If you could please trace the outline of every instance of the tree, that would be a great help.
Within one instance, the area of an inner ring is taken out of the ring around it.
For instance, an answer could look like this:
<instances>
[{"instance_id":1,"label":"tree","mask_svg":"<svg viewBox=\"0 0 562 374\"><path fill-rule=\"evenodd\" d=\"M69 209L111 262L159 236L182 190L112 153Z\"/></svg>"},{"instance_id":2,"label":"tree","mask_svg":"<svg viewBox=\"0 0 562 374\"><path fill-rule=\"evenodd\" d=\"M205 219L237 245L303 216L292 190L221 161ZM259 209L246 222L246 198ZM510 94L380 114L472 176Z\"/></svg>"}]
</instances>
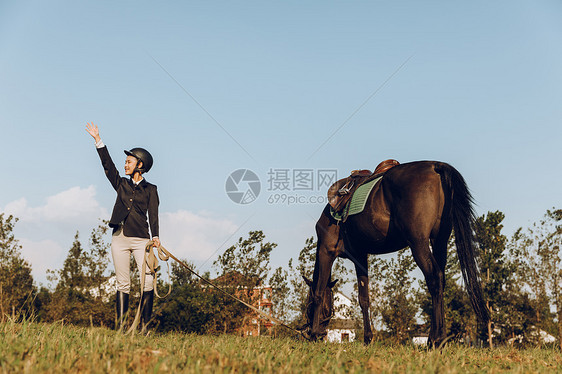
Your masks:
<instances>
[{"instance_id":1,"label":"tree","mask_svg":"<svg viewBox=\"0 0 562 374\"><path fill-rule=\"evenodd\" d=\"M222 308L221 301L218 294L202 286L199 280L190 272L179 264L174 262L171 266L172 269L171 274L172 292L164 299L159 303L160 307L156 309L154 318L158 321L158 330L163 332L174 331L179 331L198 334L218 332L214 327L222 323L222 319L221 312ZM188 264L189 267L195 271L194 265L184 260L183 262ZM203 276L208 280L209 276L208 273Z\"/></svg>"},{"instance_id":2,"label":"tree","mask_svg":"<svg viewBox=\"0 0 562 374\"><path fill-rule=\"evenodd\" d=\"M112 292L107 282L110 276L107 272L108 262L109 244L105 243L102 238L107 229L106 225L101 225L92 231L90 238L90 249L84 249L79 239L79 235L77 232L72 245L61 269L50 272L49 281L58 282L46 308L46 318L50 321L64 319L71 323L86 326L92 323L100 325L112 325L114 320Z\"/></svg>"},{"instance_id":3,"label":"tree","mask_svg":"<svg viewBox=\"0 0 562 374\"><path fill-rule=\"evenodd\" d=\"M554 209L547 211L541 220L525 231L520 228L514 235L510 248L513 261L517 266L517 281L519 288L528 290L528 300L527 314L531 314L530 322L522 332L525 341L539 343L537 330L555 331L559 338L559 345L562 341L562 267L560 247L562 240L562 210ZM554 317L551 312L551 306L555 309L557 322L554 327Z\"/></svg>"},{"instance_id":4,"label":"tree","mask_svg":"<svg viewBox=\"0 0 562 374\"><path fill-rule=\"evenodd\" d=\"M548 210L540 223L542 227L542 239L539 254L545 270L547 291L550 299L550 304L554 306L557 320L556 328L558 337L559 346L562 350L562 261L561 257L562 233L562 210Z\"/></svg>"},{"instance_id":5,"label":"tree","mask_svg":"<svg viewBox=\"0 0 562 374\"><path fill-rule=\"evenodd\" d=\"M263 286L270 269L269 263L271 252L278 244L265 242L265 234L261 231L250 231L246 240L240 237L237 243L225 250L213 264L219 269L220 276L216 279L219 285L229 292L235 294L249 304L256 304L259 294L254 291L260 286ZM223 333L236 331L254 317L245 306L224 295L220 295L220 299L223 306L222 312L224 316L223 323Z\"/></svg>"},{"instance_id":6,"label":"tree","mask_svg":"<svg viewBox=\"0 0 562 374\"><path fill-rule=\"evenodd\" d=\"M278 244L268 242L264 243L265 237L262 231L250 231L248 239L244 239L240 237L237 243L225 250L213 264L219 268L219 273L224 276L230 273L239 273L241 276L238 282L238 286L245 287L249 294L254 287L262 284L268 275L269 269L270 253Z\"/></svg>"},{"instance_id":7,"label":"tree","mask_svg":"<svg viewBox=\"0 0 562 374\"><path fill-rule=\"evenodd\" d=\"M110 261L109 254L111 245L104 240L103 236L107 233L108 229L107 221L103 221L102 224L92 230L89 240L90 249L86 252L85 263L86 274L88 278L89 287L93 288L97 288L97 295L103 298L109 295L113 296L112 290L108 289L107 282L112 274L108 270Z\"/></svg>"},{"instance_id":8,"label":"tree","mask_svg":"<svg viewBox=\"0 0 562 374\"><path fill-rule=\"evenodd\" d=\"M309 289L308 285L303 281L303 276L311 280L314 267L316 243L313 237L305 239L305 245L299 253L296 265L293 265L293 258L290 259L288 264L290 277L289 278L289 282L291 289L291 299L290 303L292 306L292 313L295 326L301 326L305 324L306 320L305 312Z\"/></svg>"},{"instance_id":9,"label":"tree","mask_svg":"<svg viewBox=\"0 0 562 374\"><path fill-rule=\"evenodd\" d=\"M506 215L499 211L494 211L477 218L475 222L475 239L480 251L480 261L479 266L484 276L483 283L484 296L487 301L487 306L491 313L491 317L487 327L487 338L489 346L493 348L493 323L502 331L501 321L505 320L503 314L505 302L505 288L513 271L506 257L506 246L507 240L506 236L501 233L503 226L502 222Z\"/></svg>"},{"instance_id":10,"label":"tree","mask_svg":"<svg viewBox=\"0 0 562 374\"><path fill-rule=\"evenodd\" d=\"M288 272L281 267L278 267L273 273L270 278L269 283L272 288L271 300L273 305L273 313L275 317L286 322L290 315L291 308L290 293L291 290L289 286L288 276ZM279 326L274 326L274 335L278 335L281 331Z\"/></svg>"},{"instance_id":11,"label":"tree","mask_svg":"<svg viewBox=\"0 0 562 374\"><path fill-rule=\"evenodd\" d=\"M0 272L2 275L0 279L0 321L8 314L14 313L22 313L27 314L34 310L33 300L37 291L31 273L31 266L27 261L23 259L21 252L21 246L13 233L14 225L19 220L10 214L6 219L4 213L0 213Z\"/></svg>"},{"instance_id":12,"label":"tree","mask_svg":"<svg viewBox=\"0 0 562 374\"><path fill-rule=\"evenodd\" d=\"M411 338L411 333L415 327L417 309L414 297L412 293L412 288L413 278L410 274L412 270L416 267L413 256L409 253L410 249L406 248L397 253L396 259L392 258L388 261L388 265L382 266L383 270L383 297L384 301L379 309L381 314L382 320L392 340L402 344Z\"/></svg>"}]
</instances>

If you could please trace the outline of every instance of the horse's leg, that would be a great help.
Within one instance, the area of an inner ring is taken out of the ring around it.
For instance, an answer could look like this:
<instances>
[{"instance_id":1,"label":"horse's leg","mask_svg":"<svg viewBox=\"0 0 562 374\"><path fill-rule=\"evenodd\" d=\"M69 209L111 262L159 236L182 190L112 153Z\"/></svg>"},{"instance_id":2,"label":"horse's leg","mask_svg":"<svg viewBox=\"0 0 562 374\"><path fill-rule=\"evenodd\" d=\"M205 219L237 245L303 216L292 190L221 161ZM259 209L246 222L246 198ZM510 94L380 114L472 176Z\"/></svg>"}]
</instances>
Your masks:
<instances>
[{"instance_id":1,"label":"horse's leg","mask_svg":"<svg viewBox=\"0 0 562 374\"><path fill-rule=\"evenodd\" d=\"M313 285L313 292L314 308L315 308L311 331L311 336L315 339L323 333L321 330L320 309L322 308L323 300L325 296L325 292L331 277L331 269L335 258L334 251L324 244L319 241L317 248L316 259L313 279L316 281Z\"/></svg>"},{"instance_id":2,"label":"horse's leg","mask_svg":"<svg viewBox=\"0 0 562 374\"><path fill-rule=\"evenodd\" d=\"M448 236L446 237L443 236L436 239L431 239L432 249L432 253L436 261L439 268L443 274L443 281L441 284L442 288L442 292L444 293L445 283L445 278L444 276L446 268L447 260L447 250ZM449 233L450 236L450 230Z\"/></svg>"},{"instance_id":3,"label":"horse's leg","mask_svg":"<svg viewBox=\"0 0 562 374\"><path fill-rule=\"evenodd\" d=\"M368 267L367 254L358 259L354 259L354 262L357 276L358 288L358 298L362 313L364 329L364 343L369 344L372 340L373 336L369 314L369 309L370 305L369 294L368 271Z\"/></svg>"},{"instance_id":4,"label":"horse's leg","mask_svg":"<svg viewBox=\"0 0 562 374\"><path fill-rule=\"evenodd\" d=\"M429 292L432 298L433 313L431 320L431 325L428 343L429 346L439 346L445 338L444 319L443 291L444 289L444 273L443 268L432 253L429 244L429 239L425 238L416 241L410 244L411 249L415 260L424 275Z\"/></svg>"},{"instance_id":5,"label":"horse's leg","mask_svg":"<svg viewBox=\"0 0 562 374\"><path fill-rule=\"evenodd\" d=\"M447 245L451 230L450 228L444 228L444 232L441 232L437 239L431 240L432 248L432 253L439 270L440 276L439 288L438 293L441 299L437 304L433 304L434 311L436 311L440 304L439 316L442 320L441 327L442 325L442 332L438 335L439 339L439 344L441 344L442 340L446 338L447 332L445 326L444 294L445 286L445 274L447 259Z\"/></svg>"},{"instance_id":6,"label":"horse's leg","mask_svg":"<svg viewBox=\"0 0 562 374\"><path fill-rule=\"evenodd\" d=\"M338 254L342 249L343 244L339 236L339 227L335 225L328 225L329 222L324 215L319 221L316 226L317 235L318 239L313 279L313 299L315 308L311 331L311 337L318 337L323 333L321 330L320 311L325 293L327 287L331 277L331 268Z\"/></svg>"}]
</instances>

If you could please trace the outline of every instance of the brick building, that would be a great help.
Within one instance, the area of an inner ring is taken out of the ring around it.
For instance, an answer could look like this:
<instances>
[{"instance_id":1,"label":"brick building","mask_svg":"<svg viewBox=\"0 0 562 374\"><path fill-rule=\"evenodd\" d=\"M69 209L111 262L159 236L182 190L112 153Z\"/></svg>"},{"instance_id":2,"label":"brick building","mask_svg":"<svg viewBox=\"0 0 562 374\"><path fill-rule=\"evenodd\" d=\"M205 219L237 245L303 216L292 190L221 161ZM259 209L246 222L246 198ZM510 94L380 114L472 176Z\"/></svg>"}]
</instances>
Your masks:
<instances>
[{"instance_id":1,"label":"brick building","mask_svg":"<svg viewBox=\"0 0 562 374\"><path fill-rule=\"evenodd\" d=\"M271 315L273 310L272 293L272 287L268 285L261 285L252 288L251 292L247 292L248 288L242 286L234 291L234 295L238 297L244 296L244 301L248 296L252 305L267 314ZM237 329L241 336L252 336L269 335L273 323L266 318L261 317L258 313L246 307L247 315L244 317L242 325ZM223 287L228 286L244 284L243 275L237 272L230 272L213 280L213 283Z\"/></svg>"}]
</instances>

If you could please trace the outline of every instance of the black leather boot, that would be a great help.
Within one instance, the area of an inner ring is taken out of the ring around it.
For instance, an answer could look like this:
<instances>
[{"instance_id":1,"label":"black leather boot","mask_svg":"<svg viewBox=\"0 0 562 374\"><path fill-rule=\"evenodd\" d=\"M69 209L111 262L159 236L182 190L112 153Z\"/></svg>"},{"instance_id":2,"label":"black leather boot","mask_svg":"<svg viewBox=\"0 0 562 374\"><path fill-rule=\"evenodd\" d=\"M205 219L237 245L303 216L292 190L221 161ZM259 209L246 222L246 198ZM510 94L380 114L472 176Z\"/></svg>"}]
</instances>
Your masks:
<instances>
[{"instance_id":1,"label":"black leather boot","mask_svg":"<svg viewBox=\"0 0 562 374\"><path fill-rule=\"evenodd\" d=\"M153 306L154 294L154 290L148 291L143 292L142 298L141 303L142 301L141 318L141 331L143 334L147 332L148 325L150 321L152 316Z\"/></svg>"},{"instance_id":2,"label":"black leather boot","mask_svg":"<svg viewBox=\"0 0 562 374\"><path fill-rule=\"evenodd\" d=\"M116 320L115 329L118 330L123 329L127 313L129 306L129 294L117 290L116 299L116 308L117 316Z\"/></svg>"}]
</instances>

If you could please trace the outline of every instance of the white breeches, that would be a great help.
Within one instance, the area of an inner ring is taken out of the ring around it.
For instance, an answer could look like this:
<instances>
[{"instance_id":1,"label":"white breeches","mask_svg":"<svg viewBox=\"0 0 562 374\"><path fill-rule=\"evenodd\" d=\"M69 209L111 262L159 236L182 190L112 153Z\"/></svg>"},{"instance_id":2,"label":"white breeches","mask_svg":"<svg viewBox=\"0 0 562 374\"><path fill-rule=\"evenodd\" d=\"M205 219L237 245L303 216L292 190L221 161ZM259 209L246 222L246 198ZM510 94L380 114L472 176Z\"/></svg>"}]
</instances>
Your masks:
<instances>
[{"instance_id":1,"label":"white breeches","mask_svg":"<svg viewBox=\"0 0 562 374\"><path fill-rule=\"evenodd\" d=\"M123 230L120 230L112 236L111 249L115 269L117 285L117 290L126 293L130 293L130 254L132 253L135 259L139 273L142 278L142 267L145 257L145 248L150 239L134 237L127 237L123 235ZM144 283L144 291L149 291L153 290L153 277L149 272L148 266L145 271L147 271Z\"/></svg>"}]
</instances>

